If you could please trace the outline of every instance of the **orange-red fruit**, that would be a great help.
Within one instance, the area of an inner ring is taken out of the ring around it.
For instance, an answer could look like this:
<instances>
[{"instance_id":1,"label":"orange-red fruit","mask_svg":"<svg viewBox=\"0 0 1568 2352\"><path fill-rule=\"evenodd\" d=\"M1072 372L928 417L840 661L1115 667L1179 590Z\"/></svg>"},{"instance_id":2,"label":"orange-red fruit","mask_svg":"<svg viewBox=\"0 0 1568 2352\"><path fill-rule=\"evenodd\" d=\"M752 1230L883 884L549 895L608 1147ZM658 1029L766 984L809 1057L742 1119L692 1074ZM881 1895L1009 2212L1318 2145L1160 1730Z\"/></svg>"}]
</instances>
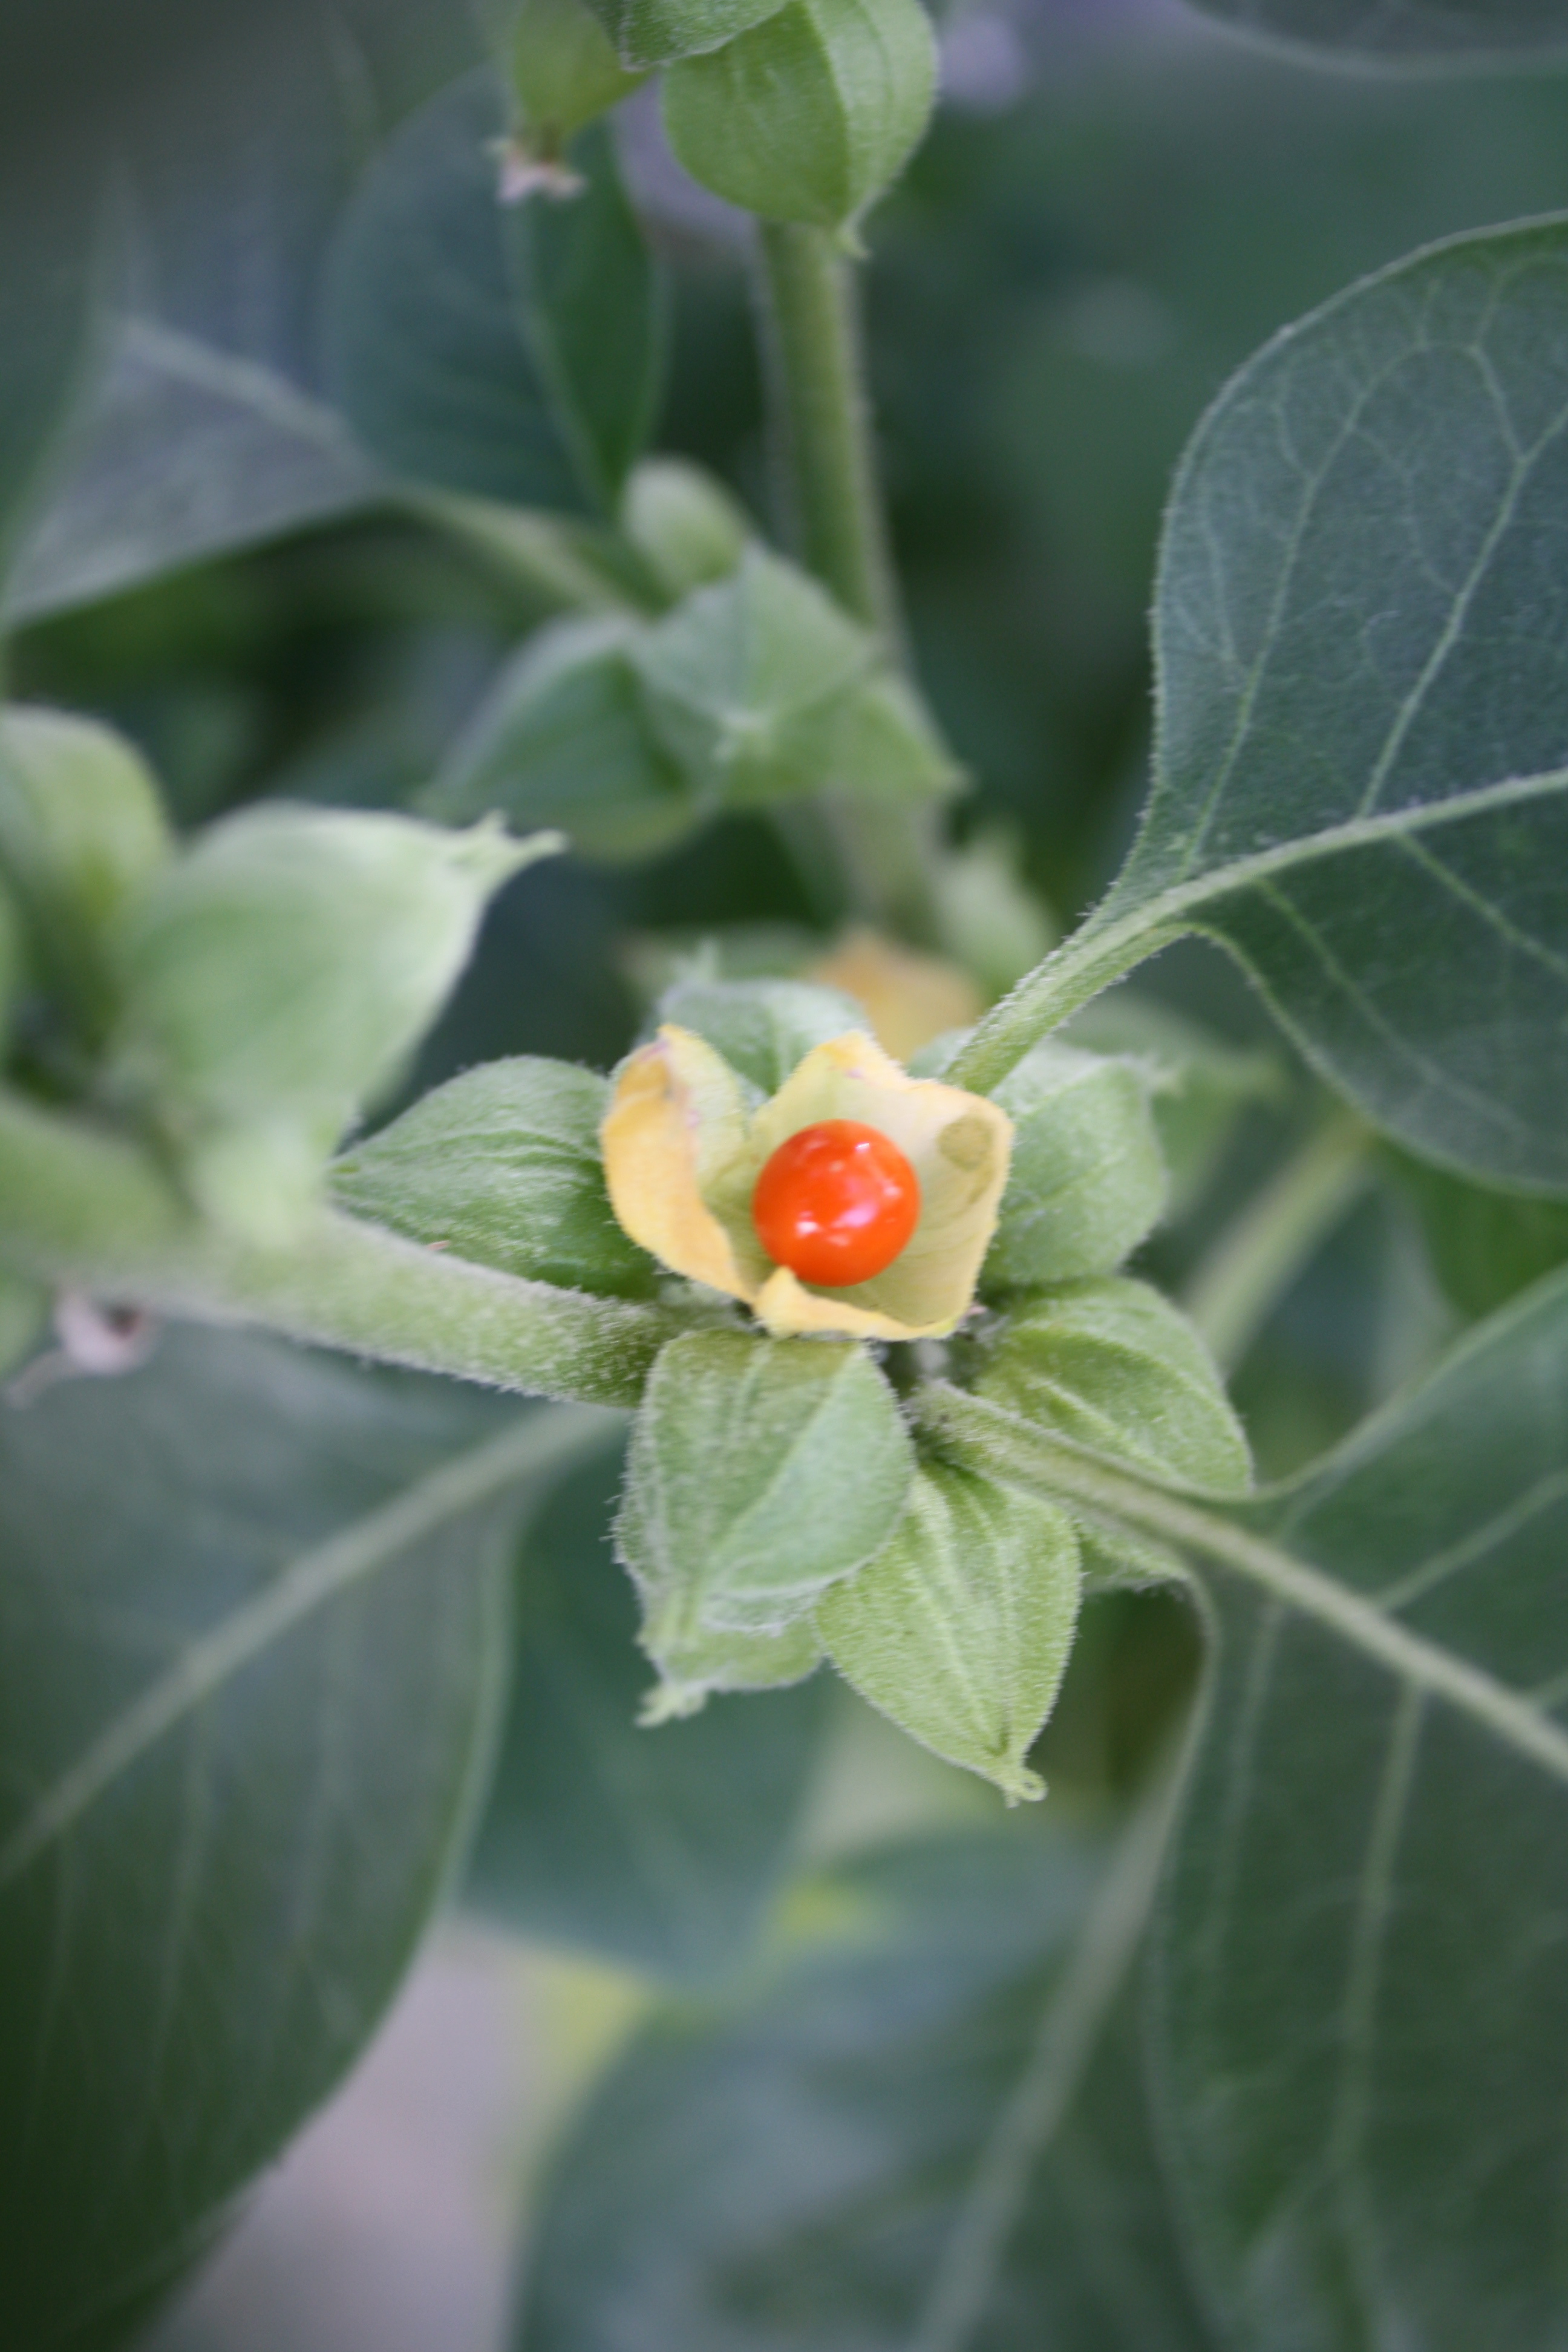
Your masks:
<instances>
[{"instance_id":1,"label":"orange-red fruit","mask_svg":"<svg viewBox=\"0 0 1568 2352\"><path fill-rule=\"evenodd\" d=\"M805 1128L788 1138L766 1161L753 1192L752 1212L757 1234L769 1257L811 1285L831 1288L857 1285L881 1272L900 1255L915 1232L921 1207L920 1180L901 1150L879 1129L855 1120L831 1119Z\"/></svg>"}]
</instances>

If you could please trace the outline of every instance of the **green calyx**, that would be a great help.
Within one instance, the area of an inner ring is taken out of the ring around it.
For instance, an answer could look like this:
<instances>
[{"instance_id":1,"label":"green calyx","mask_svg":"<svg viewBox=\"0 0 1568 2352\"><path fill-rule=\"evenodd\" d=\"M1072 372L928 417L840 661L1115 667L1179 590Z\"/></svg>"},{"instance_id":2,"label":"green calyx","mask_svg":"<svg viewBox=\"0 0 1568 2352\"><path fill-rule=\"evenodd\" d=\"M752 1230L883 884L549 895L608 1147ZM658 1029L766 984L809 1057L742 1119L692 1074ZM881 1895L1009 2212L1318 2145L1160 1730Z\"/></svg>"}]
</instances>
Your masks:
<instances>
[{"instance_id":1,"label":"green calyx","mask_svg":"<svg viewBox=\"0 0 1568 2352\"><path fill-rule=\"evenodd\" d=\"M788 0L788 5L710 55L686 57L666 75L663 96L666 127L676 156L697 181L728 201L767 220L847 230L896 180L925 131L936 92L936 51L931 26L918 0Z\"/></svg>"}]
</instances>

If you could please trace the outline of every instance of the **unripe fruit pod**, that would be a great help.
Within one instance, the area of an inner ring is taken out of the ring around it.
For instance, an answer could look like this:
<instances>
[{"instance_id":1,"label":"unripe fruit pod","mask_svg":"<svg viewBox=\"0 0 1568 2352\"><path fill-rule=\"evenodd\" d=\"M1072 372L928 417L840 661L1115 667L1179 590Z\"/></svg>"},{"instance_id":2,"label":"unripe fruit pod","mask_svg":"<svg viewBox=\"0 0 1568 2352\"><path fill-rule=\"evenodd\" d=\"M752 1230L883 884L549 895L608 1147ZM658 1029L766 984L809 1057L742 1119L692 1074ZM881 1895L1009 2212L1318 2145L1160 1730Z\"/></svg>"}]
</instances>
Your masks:
<instances>
[{"instance_id":1,"label":"unripe fruit pod","mask_svg":"<svg viewBox=\"0 0 1568 2352\"><path fill-rule=\"evenodd\" d=\"M0 870L16 905L29 957L39 979L60 997L90 1039L100 1036L112 1014L113 988L107 940L124 907L163 867L172 855L172 840L153 775L133 748L104 726L52 710L12 706L0 718Z\"/></svg>"},{"instance_id":2,"label":"unripe fruit pod","mask_svg":"<svg viewBox=\"0 0 1568 2352\"><path fill-rule=\"evenodd\" d=\"M625 69L597 16L580 0L522 0L512 13L506 41L506 58L523 148L529 158L546 164L557 162L575 133L616 105L639 85L644 75Z\"/></svg>"},{"instance_id":3,"label":"unripe fruit pod","mask_svg":"<svg viewBox=\"0 0 1568 2352\"><path fill-rule=\"evenodd\" d=\"M660 586L676 599L728 576L738 567L752 532L745 512L721 484L700 467L679 458L653 458L638 464L628 479L621 505L620 526L653 572Z\"/></svg>"},{"instance_id":4,"label":"unripe fruit pod","mask_svg":"<svg viewBox=\"0 0 1568 2352\"><path fill-rule=\"evenodd\" d=\"M455 834L404 817L278 805L249 810L212 826L129 912L116 940L125 1006L115 1041L114 1072L173 1148L193 1197L214 1220L258 1242L286 1243L314 1200L331 1150L360 1106L391 1078L435 1017L465 963L488 897L514 872L556 844L549 835L518 843L489 825Z\"/></svg>"},{"instance_id":5,"label":"unripe fruit pod","mask_svg":"<svg viewBox=\"0 0 1568 2352\"><path fill-rule=\"evenodd\" d=\"M924 131L936 93L936 50L932 29L919 0L789 0L786 7L711 55L684 58L664 79L664 116L670 145L690 176L724 199L764 219L837 229L851 226L896 180Z\"/></svg>"}]
</instances>

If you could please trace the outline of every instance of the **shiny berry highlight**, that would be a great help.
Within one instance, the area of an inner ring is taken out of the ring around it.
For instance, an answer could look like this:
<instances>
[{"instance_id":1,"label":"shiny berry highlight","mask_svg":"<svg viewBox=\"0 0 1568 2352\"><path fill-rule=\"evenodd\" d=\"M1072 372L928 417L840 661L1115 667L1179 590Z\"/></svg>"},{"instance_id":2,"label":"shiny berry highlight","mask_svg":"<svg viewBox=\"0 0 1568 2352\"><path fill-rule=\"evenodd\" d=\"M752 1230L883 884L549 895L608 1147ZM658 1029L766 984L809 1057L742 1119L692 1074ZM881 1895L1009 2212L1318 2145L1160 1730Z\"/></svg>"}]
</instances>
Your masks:
<instances>
[{"instance_id":1,"label":"shiny berry highlight","mask_svg":"<svg viewBox=\"0 0 1568 2352\"><path fill-rule=\"evenodd\" d=\"M899 1147L880 1130L860 1122L834 1118L802 1129L786 1139L765 1163L754 1190L751 1213L760 1240L770 1259L817 1287L840 1288L865 1282L888 1268L907 1246L920 1220L921 1189L914 1169Z\"/></svg>"}]
</instances>

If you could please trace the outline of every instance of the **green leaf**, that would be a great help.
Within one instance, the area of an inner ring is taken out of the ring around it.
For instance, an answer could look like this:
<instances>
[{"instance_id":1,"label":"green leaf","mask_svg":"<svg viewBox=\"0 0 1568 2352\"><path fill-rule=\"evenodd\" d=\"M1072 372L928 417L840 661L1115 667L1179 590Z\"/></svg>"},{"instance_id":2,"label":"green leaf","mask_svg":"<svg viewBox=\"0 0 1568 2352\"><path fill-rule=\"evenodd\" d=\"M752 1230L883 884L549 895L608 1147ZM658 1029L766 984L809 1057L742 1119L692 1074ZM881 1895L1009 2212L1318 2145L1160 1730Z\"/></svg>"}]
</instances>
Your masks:
<instances>
[{"instance_id":1,"label":"green leaf","mask_svg":"<svg viewBox=\"0 0 1568 2352\"><path fill-rule=\"evenodd\" d=\"M337 235L328 271L323 330L329 385L361 441L393 473L453 491L566 509L611 503L651 421L658 358L658 305L649 260L623 194L606 135L594 131L573 152L587 181L581 194L558 200L536 194L510 208L500 203L495 145L507 129L498 80L480 71L443 92L399 131L367 174Z\"/></svg>"},{"instance_id":2,"label":"green leaf","mask_svg":"<svg viewBox=\"0 0 1568 2352\"><path fill-rule=\"evenodd\" d=\"M1147 1236L1164 1208L1167 1181L1145 1074L1128 1060L1110 1060L1052 1042L1037 1046L995 1090L994 1100L1015 1121L1013 1153L998 1225L982 1273L987 1293L999 1294L1113 1272Z\"/></svg>"},{"instance_id":3,"label":"green leaf","mask_svg":"<svg viewBox=\"0 0 1568 2352\"><path fill-rule=\"evenodd\" d=\"M0 1382L30 1355L46 1330L49 1318L50 1297L47 1289L0 1268Z\"/></svg>"},{"instance_id":4,"label":"green leaf","mask_svg":"<svg viewBox=\"0 0 1568 2352\"><path fill-rule=\"evenodd\" d=\"M1096 1451L1183 1484L1224 1492L1244 1492L1252 1481L1247 1444L1209 1351L1195 1328L1176 1307L1145 1283L1121 1279L1088 1282L1023 1302L981 1347L975 1391L1007 1411ZM1181 1570L1160 1548L1113 1538L1086 1521L1079 1526L1085 1576L1098 1586L1163 1580Z\"/></svg>"},{"instance_id":5,"label":"green leaf","mask_svg":"<svg viewBox=\"0 0 1568 2352\"><path fill-rule=\"evenodd\" d=\"M778 1636L795 1624L829 1584L858 1569L881 1548L900 1518L912 1474L912 1450L892 1391L868 1352L857 1343L763 1339L741 1332L701 1332L671 1341L654 1365L636 1426L616 1544L643 1596L645 1647L676 1684L700 1679L675 1668L682 1645L701 1633Z\"/></svg>"},{"instance_id":6,"label":"green leaf","mask_svg":"<svg viewBox=\"0 0 1568 2352\"><path fill-rule=\"evenodd\" d=\"M549 2188L526 2284L516 2352L577 2352L631 2340L695 2352L1020 2352L1025 2346L1057 2352L1212 2352L1162 2180L1131 2006L1119 1998L1145 1889L1120 1873L1089 1897L1089 1854L1058 1840L995 1832L887 1850L801 1890L804 1935L764 1978L729 2002L657 2013L615 2067L572 2132Z\"/></svg>"},{"instance_id":7,"label":"green leaf","mask_svg":"<svg viewBox=\"0 0 1568 2352\"><path fill-rule=\"evenodd\" d=\"M173 845L155 782L138 752L102 725L45 709L11 705L0 714L0 871L23 918L32 963L96 1042L112 1015L116 995L110 943L116 920L168 861Z\"/></svg>"},{"instance_id":8,"label":"green leaf","mask_svg":"<svg viewBox=\"0 0 1568 2352\"><path fill-rule=\"evenodd\" d=\"M387 485L321 394L314 322L325 249L363 157L367 127L382 132L479 54L470 12L432 9L428 0L272 0L261 10L167 0L132 17L113 0L71 0L69 6L10 10L0 32L0 212L7 223L0 376L16 385L19 406L0 439L21 468L30 447L23 428L29 396L49 431L66 425L17 549L5 608L13 619L89 600L178 564L381 499ZM58 396L74 310L97 300L100 361L68 419Z\"/></svg>"},{"instance_id":9,"label":"green leaf","mask_svg":"<svg viewBox=\"0 0 1568 2352\"><path fill-rule=\"evenodd\" d=\"M1222 394L1184 459L1168 516L1158 589L1159 735L1154 788L1138 842L1111 893L1076 940L982 1030L953 1068L959 1084L987 1083L1026 1041L1162 940L1196 928L1226 944L1258 979L1276 1012L1317 1066L1373 1121L1424 1156L1523 1190L1568 1191L1568 582L1555 560L1557 520L1568 485L1563 383L1568 227L1554 220L1452 240L1363 281L1267 347Z\"/></svg>"},{"instance_id":10,"label":"green leaf","mask_svg":"<svg viewBox=\"0 0 1568 2352\"><path fill-rule=\"evenodd\" d=\"M713 802L745 804L812 789L824 782L825 745L851 693L878 659L874 641L800 571L759 548L751 547L732 577L696 592L637 642L635 656L654 726L685 775Z\"/></svg>"},{"instance_id":11,"label":"green leaf","mask_svg":"<svg viewBox=\"0 0 1568 2352\"><path fill-rule=\"evenodd\" d=\"M637 87L642 77L626 73L595 15L580 0L512 0L504 47L510 84L526 139L528 156L552 164L576 132L613 107Z\"/></svg>"},{"instance_id":12,"label":"green leaf","mask_svg":"<svg viewBox=\"0 0 1568 2352\"><path fill-rule=\"evenodd\" d=\"M1193 0L1193 5L1228 24L1265 37L1362 58L1396 62L1504 63L1568 52L1568 9L1562 0Z\"/></svg>"},{"instance_id":13,"label":"green leaf","mask_svg":"<svg viewBox=\"0 0 1568 2352\"><path fill-rule=\"evenodd\" d=\"M1053 1504L930 1461L917 1471L902 1521L877 1559L827 1594L816 1610L816 1625L834 1665L870 1702L937 1755L994 1781L1010 1802L1044 1796L1044 1784L1024 1761L1054 1705L1072 1642L1080 1592L1079 1548L1070 1517Z\"/></svg>"},{"instance_id":14,"label":"green leaf","mask_svg":"<svg viewBox=\"0 0 1568 2352\"><path fill-rule=\"evenodd\" d=\"M533 1415L448 1386L372 1377L266 1342L169 1331L150 1368L120 1380L67 1383L0 1421L0 2245L8 2333L37 2352L93 2341L103 2316L184 2263L357 2055L399 1980L459 1850L489 1754L507 1635L505 1541L519 1486L602 1429L599 1415Z\"/></svg>"},{"instance_id":15,"label":"green leaf","mask_svg":"<svg viewBox=\"0 0 1568 2352\"><path fill-rule=\"evenodd\" d=\"M698 1717L649 1732L635 1723L647 1667L637 1649L636 1598L610 1550L609 1533L622 1448L565 1478L528 1525L518 1560L516 1660L511 1703L467 1890L472 1902L531 1936L593 1949L668 1978L698 1982L728 1973L749 1951L787 1855L817 1746L826 1684L712 1703Z\"/></svg>"},{"instance_id":16,"label":"green leaf","mask_svg":"<svg viewBox=\"0 0 1568 2352\"><path fill-rule=\"evenodd\" d=\"M738 565L746 546L756 535L751 519L720 481L687 459L660 457L643 460L629 475L621 506L620 527L669 594L677 598L729 575Z\"/></svg>"},{"instance_id":17,"label":"green leaf","mask_svg":"<svg viewBox=\"0 0 1568 2352\"><path fill-rule=\"evenodd\" d=\"M936 88L936 47L931 23L918 0L788 0L788 4L710 54L681 57L663 77L664 122L673 152L692 177L730 203L765 219L836 229L855 222L896 180L926 130Z\"/></svg>"},{"instance_id":18,"label":"green leaf","mask_svg":"<svg viewBox=\"0 0 1568 2352\"><path fill-rule=\"evenodd\" d=\"M1480 1188L1400 1152L1384 1154L1399 1185L1414 1202L1434 1272L1446 1296L1468 1317L1479 1318L1568 1259L1568 1204Z\"/></svg>"},{"instance_id":19,"label":"green leaf","mask_svg":"<svg viewBox=\"0 0 1568 2352\"><path fill-rule=\"evenodd\" d=\"M764 19L782 5L782 0L593 0L593 5L626 66L635 69L651 68L696 53L715 48Z\"/></svg>"},{"instance_id":20,"label":"green leaf","mask_svg":"<svg viewBox=\"0 0 1568 2352\"><path fill-rule=\"evenodd\" d=\"M85 259L92 236L91 206L79 187L39 213L20 190L0 179L0 203L6 227L0 277L0 588L9 587L8 574L58 467L62 442L83 397L94 358L94 289Z\"/></svg>"},{"instance_id":21,"label":"green leaf","mask_svg":"<svg viewBox=\"0 0 1568 2352\"><path fill-rule=\"evenodd\" d=\"M836 989L785 980L708 980L694 976L677 981L658 1000L658 1018L704 1037L762 1098L775 1094L803 1059L816 1046L867 1026L867 1015L854 999Z\"/></svg>"},{"instance_id":22,"label":"green leaf","mask_svg":"<svg viewBox=\"0 0 1568 2352\"><path fill-rule=\"evenodd\" d=\"M658 1287L658 1269L616 1223L605 1188L597 1134L609 1097L608 1083L596 1073L542 1058L521 1056L482 1066L426 1094L403 1116L337 1159L331 1172L331 1192L346 1209L416 1240L526 1278L609 1296L646 1298Z\"/></svg>"},{"instance_id":23,"label":"green leaf","mask_svg":"<svg viewBox=\"0 0 1568 2352\"><path fill-rule=\"evenodd\" d=\"M636 625L609 619L560 621L533 635L506 667L471 721L457 740L420 805L434 816L458 823L498 811L520 830L558 826L583 855L614 860L645 856L689 832L704 811L650 729L643 709L632 653Z\"/></svg>"},{"instance_id":24,"label":"green leaf","mask_svg":"<svg viewBox=\"0 0 1568 2352\"><path fill-rule=\"evenodd\" d=\"M972 1400L942 1399L934 1414L956 1455L1184 1550L1207 1591L1213 1650L1197 1748L1157 1933L1157 2088L1205 2280L1237 2347L1338 2352L1352 2341L1465 2352L1482 2343L1547 2352L1562 2327L1561 2239L1554 2163L1568 2089L1563 1951L1568 1942L1568 1610L1561 1565L1568 1522L1568 1281L1558 1275L1475 1332L1437 1373L1292 1486L1219 1509L1159 1493Z\"/></svg>"}]
</instances>

